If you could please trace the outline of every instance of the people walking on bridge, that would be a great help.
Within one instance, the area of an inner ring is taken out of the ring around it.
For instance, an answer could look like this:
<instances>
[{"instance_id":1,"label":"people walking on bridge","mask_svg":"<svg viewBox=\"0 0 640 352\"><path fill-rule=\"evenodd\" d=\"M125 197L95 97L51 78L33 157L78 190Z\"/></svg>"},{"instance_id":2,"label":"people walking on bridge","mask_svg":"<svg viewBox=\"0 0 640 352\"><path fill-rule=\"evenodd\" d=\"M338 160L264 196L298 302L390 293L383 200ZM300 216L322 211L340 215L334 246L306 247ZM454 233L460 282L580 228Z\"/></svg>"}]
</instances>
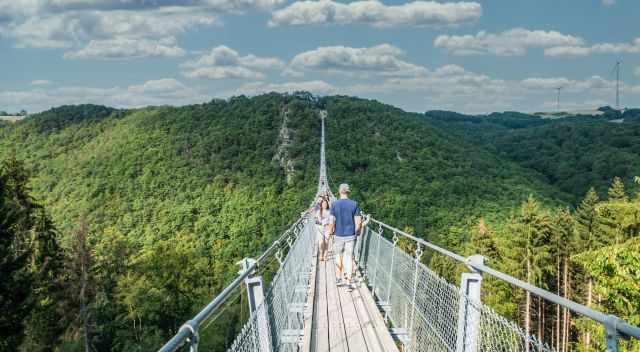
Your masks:
<instances>
[{"instance_id":1,"label":"people walking on bridge","mask_svg":"<svg viewBox=\"0 0 640 352\"><path fill-rule=\"evenodd\" d=\"M360 232L360 228L362 224L358 203L350 199L349 200L350 188L348 184L344 183L339 186L339 194L340 198L331 204L330 213L332 217L332 232L334 235L334 254L336 259L337 275L337 283L340 284L344 281L350 291L352 287L352 277L353 273L352 260L356 236Z\"/></svg>"},{"instance_id":2,"label":"people walking on bridge","mask_svg":"<svg viewBox=\"0 0 640 352\"><path fill-rule=\"evenodd\" d=\"M331 222L330 207L328 199L323 197L320 202L320 206L318 211L316 215L316 223L318 226L318 238L319 256L321 261L325 261L326 259L327 248L330 234L331 234Z\"/></svg>"}]
</instances>

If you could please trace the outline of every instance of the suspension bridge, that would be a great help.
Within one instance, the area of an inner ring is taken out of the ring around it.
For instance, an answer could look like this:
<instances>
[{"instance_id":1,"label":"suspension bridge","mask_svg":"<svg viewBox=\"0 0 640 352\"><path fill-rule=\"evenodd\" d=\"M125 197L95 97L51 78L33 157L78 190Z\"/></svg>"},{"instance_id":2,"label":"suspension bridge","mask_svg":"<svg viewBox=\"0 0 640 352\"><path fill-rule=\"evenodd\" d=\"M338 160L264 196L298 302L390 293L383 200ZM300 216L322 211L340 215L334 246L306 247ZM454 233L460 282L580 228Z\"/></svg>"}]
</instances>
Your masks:
<instances>
[{"instance_id":1,"label":"suspension bridge","mask_svg":"<svg viewBox=\"0 0 640 352\"><path fill-rule=\"evenodd\" d=\"M597 322L604 327L607 351L617 351L619 338L640 339L640 329L613 315L605 314L532 285L485 265L483 257L478 255L466 257L445 249L393 227L363 212L364 228L355 245L356 283L353 291L337 284L334 258L330 255L327 261L319 261L316 244L318 232L312 213L306 212L256 259L246 258L240 262L241 269L237 277L194 317L182 325L176 334L159 351L166 352L184 349L194 352L201 346L200 331L204 323L212 318L232 295L242 289L246 291L250 315L228 350L266 352L289 351L317 352L440 351L462 352L505 351L545 352L554 350L514 322L503 317L481 301L482 278L488 275ZM469 271L461 274L458 286L451 284L431 270L422 260L428 250L467 266ZM317 195L326 194L333 198L328 182L325 154L325 111L321 111L321 146ZM277 267L268 284L260 272L273 257L277 262Z\"/></svg>"}]
</instances>

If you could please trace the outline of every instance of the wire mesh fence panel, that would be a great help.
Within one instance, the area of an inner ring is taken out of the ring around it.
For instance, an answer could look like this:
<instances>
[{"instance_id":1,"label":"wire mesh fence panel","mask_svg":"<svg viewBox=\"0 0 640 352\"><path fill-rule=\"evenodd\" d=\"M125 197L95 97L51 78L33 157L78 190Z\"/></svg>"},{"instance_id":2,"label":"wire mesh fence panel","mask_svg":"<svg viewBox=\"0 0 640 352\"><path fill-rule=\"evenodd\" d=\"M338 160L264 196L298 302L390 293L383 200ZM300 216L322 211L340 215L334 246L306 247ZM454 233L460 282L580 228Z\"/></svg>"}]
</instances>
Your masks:
<instances>
[{"instance_id":1,"label":"wire mesh fence panel","mask_svg":"<svg viewBox=\"0 0 640 352\"><path fill-rule=\"evenodd\" d=\"M312 266L314 243L317 237L317 229L312 219L306 219L301 225L293 229L294 233L287 240L288 254L280 250L276 255L281 264L266 292L263 303L258 307L243 328L228 351L298 351L300 339L304 326L304 311L307 298L310 274Z\"/></svg>"},{"instance_id":2,"label":"wire mesh fence panel","mask_svg":"<svg viewBox=\"0 0 640 352\"><path fill-rule=\"evenodd\" d=\"M527 334L518 326L500 315L487 306L472 300L456 286L451 284L431 270L416 258L421 256L420 246L414 255L408 254L398 247L395 238L391 241L381 235L381 231L366 227L356 256L361 271L382 307L392 326L399 334L406 351L472 351L476 352L491 351L521 351L542 352L553 351L546 344L540 343L532 336Z\"/></svg>"}]
</instances>

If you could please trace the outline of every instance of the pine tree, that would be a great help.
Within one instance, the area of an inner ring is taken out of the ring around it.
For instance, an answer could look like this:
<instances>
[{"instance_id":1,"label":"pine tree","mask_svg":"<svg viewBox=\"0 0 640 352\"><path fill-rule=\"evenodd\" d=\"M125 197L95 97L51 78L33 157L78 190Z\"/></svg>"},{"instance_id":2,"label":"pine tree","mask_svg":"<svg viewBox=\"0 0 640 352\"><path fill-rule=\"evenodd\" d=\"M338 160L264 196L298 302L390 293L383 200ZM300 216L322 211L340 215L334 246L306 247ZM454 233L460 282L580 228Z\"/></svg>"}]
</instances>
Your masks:
<instances>
[{"instance_id":1,"label":"pine tree","mask_svg":"<svg viewBox=\"0 0 640 352\"><path fill-rule=\"evenodd\" d=\"M537 202L531 194L525 203L523 203L520 216L515 219L512 225L512 229L514 234L514 255L519 264L518 270L528 283L544 286L542 280L545 276L549 268L549 243L552 227L551 220L548 214L539 209ZM531 336L532 324L532 310L533 302L531 293L527 291L525 296L523 320L527 336ZM543 325L539 318L538 336L542 336ZM528 342L525 350L531 350ZM541 318L541 310L537 315Z\"/></svg>"},{"instance_id":2,"label":"pine tree","mask_svg":"<svg viewBox=\"0 0 640 352\"><path fill-rule=\"evenodd\" d=\"M0 169L0 293L0 312L0 351L10 351L19 346L24 337L24 326L23 319L32 309L34 301L29 299L29 295L32 290L34 281L32 273L27 270L27 266L30 253L19 242L20 236L18 230L19 224L24 221L15 200L15 189L10 187L6 171L6 165Z\"/></svg>"},{"instance_id":3,"label":"pine tree","mask_svg":"<svg viewBox=\"0 0 640 352\"><path fill-rule=\"evenodd\" d=\"M587 193L585 197L577 209L575 214L576 228L577 234L580 241L580 248L577 248L577 252L589 251L598 248L609 241L602 233L601 225L601 221L597 208L600 201L594 189L592 187ZM585 289L586 295L586 306L593 306L593 278L586 272L586 285ZM583 335L584 346L588 350L591 344L591 333L587 330Z\"/></svg>"},{"instance_id":4,"label":"pine tree","mask_svg":"<svg viewBox=\"0 0 640 352\"><path fill-rule=\"evenodd\" d=\"M22 162L12 157L3 162L0 172L3 208L0 217L2 228L3 246L7 243L11 252L6 263L11 263L8 277L21 278L20 282L8 282L8 291L17 294L28 287L27 293L18 298L22 301L21 314L8 322L0 322L0 325L8 325L11 351L18 346L22 349L32 351L53 350L63 330L59 313L60 288L59 281L62 265L62 252L57 242L57 233L51 220L41 205L35 202L31 196L28 184L30 176ZM6 307L10 311L17 307ZM7 302L0 302L3 306Z\"/></svg>"},{"instance_id":5,"label":"pine tree","mask_svg":"<svg viewBox=\"0 0 640 352\"><path fill-rule=\"evenodd\" d=\"M478 225L477 230L472 233L471 242L475 254L479 254L483 256L488 259L496 260L501 257L496 242L495 234L489 229L485 222L484 218L480 218Z\"/></svg>"},{"instance_id":6,"label":"pine tree","mask_svg":"<svg viewBox=\"0 0 640 352\"><path fill-rule=\"evenodd\" d=\"M559 295L569 299L569 290L571 286L570 271L569 269L571 256L574 252L577 242L573 218L568 208L564 208L557 212L554 218L554 223L552 235L552 253L555 258L556 292ZM556 351L567 351L568 344L570 321L569 323L570 315L567 307L561 309L559 305L556 305L555 314L555 345Z\"/></svg>"},{"instance_id":7,"label":"pine tree","mask_svg":"<svg viewBox=\"0 0 640 352\"><path fill-rule=\"evenodd\" d=\"M598 196L594 189L595 188L590 188L583 200L576 210L575 215L576 229L581 245L580 251L591 250L598 247L604 242L600 235L597 207L600 201Z\"/></svg>"},{"instance_id":8,"label":"pine tree","mask_svg":"<svg viewBox=\"0 0 640 352\"><path fill-rule=\"evenodd\" d=\"M96 292L92 273L93 265L93 255L88 238L89 232L89 225L86 218L82 218L77 229L72 233L72 246L66 262L66 271L69 276L66 282L67 297L69 297L69 306L65 311L69 315L68 319L73 321L73 325L77 331L82 331L85 352L91 351L91 338L89 308Z\"/></svg>"},{"instance_id":9,"label":"pine tree","mask_svg":"<svg viewBox=\"0 0 640 352\"><path fill-rule=\"evenodd\" d=\"M613 180L611 185L608 191L608 199L611 201L627 201L628 199L625 190L624 184L620 178L616 176Z\"/></svg>"}]
</instances>

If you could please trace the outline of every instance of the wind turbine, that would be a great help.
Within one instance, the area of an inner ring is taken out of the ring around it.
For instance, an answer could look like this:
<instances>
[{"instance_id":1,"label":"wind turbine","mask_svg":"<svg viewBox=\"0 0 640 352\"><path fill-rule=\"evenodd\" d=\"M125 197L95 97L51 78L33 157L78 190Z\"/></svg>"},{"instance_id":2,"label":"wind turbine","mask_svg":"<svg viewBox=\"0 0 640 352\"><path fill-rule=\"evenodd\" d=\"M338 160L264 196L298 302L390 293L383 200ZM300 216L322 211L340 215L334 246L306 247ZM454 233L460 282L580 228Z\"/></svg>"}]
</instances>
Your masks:
<instances>
[{"instance_id":1,"label":"wind turbine","mask_svg":"<svg viewBox=\"0 0 640 352\"><path fill-rule=\"evenodd\" d=\"M620 111L620 69L622 62L623 61L617 61L611 71L611 73L616 72L616 109Z\"/></svg>"},{"instance_id":2,"label":"wind turbine","mask_svg":"<svg viewBox=\"0 0 640 352\"><path fill-rule=\"evenodd\" d=\"M557 91L557 112L560 112L560 93L563 88L564 87L559 87L555 88Z\"/></svg>"}]
</instances>

